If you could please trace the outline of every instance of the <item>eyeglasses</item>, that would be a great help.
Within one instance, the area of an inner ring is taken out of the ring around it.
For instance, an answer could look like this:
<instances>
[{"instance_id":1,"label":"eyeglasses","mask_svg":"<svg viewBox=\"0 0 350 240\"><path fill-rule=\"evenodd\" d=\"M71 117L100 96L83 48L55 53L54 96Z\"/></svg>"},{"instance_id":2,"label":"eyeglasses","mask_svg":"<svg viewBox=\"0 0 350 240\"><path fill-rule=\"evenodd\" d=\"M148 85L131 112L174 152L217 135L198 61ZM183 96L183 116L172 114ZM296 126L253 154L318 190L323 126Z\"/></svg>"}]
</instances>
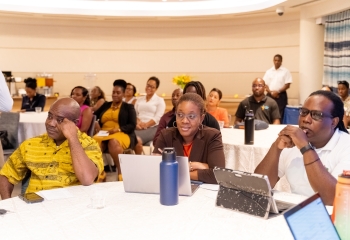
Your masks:
<instances>
[{"instance_id":1,"label":"eyeglasses","mask_svg":"<svg viewBox=\"0 0 350 240\"><path fill-rule=\"evenodd\" d=\"M253 84L252 86L253 88L257 87L261 88L265 86L266 85L260 84Z\"/></svg>"},{"instance_id":2,"label":"eyeglasses","mask_svg":"<svg viewBox=\"0 0 350 240\"><path fill-rule=\"evenodd\" d=\"M135 89L131 88L126 88L126 90L132 90L133 91Z\"/></svg>"},{"instance_id":3,"label":"eyeglasses","mask_svg":"<svg viewBox=\"0 0 350 240\"><path fill-rule=\"evenodd\" d=\"M320 121L325 117L333 118L333 116L329 114L319 111L315 110L309 110L305 108L300 108L299 111L299 115L303 117L305 117L310 113L311 118L317 121Z\"/></svg>"},{"instance_id":4,"label":"eyeglasses","mask_svg":"<svg viewBox=\"0 0 350 240\"><path fill-rule=\"evenodd\" d=\"M156 87L148 84L147 83L146 88L156 89Z\"/></svg>"},{"instance_id":5,"label":"eyeglasses","mask_svg":"<svg viewBox=\"0 0 350 240\"><path fill-rule=\"evenodd\" d=\"M176 117L179 119L183 120L185 117L190 121L192 121L196 119L197 117L197 115L195 114L190 113L192 114L186 114L188 115L181 113L176 113Z\"/></svg>"}]
</instances>

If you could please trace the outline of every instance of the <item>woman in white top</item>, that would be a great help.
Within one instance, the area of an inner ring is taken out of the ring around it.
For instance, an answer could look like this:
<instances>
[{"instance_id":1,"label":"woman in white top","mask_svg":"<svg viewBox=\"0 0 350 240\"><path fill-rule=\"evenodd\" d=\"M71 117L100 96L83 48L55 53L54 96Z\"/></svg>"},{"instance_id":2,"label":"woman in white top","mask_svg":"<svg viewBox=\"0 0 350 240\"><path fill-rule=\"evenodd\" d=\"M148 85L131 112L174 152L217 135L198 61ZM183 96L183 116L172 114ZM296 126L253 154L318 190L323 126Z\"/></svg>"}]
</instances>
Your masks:
<instances>
[{"instance_id":1,"label":"woman in white top","mask_svg":"<svg viewBox=\"0 0 350 240\"><path fill-rule=\"evenodd\" d=\"M160 82L158 78L153 76L148 79L145 90L146 92L146 96L139 97L136 102L135 107L137 118L137 123L135 132L138 137L138 143L135 149L135 152L138 153L142 152L142 144L152 141L157 129L156 125L157 126L161 117L163 116L166 106L163 98L160 97L155 93L159 86Z\"/></svg>"},{"instance_id":2,"label":"woman in white top","mask_svg":"<svg viewBox=\"0 0 350 240\"><path fill-rule=\"evenodd\" d=\"M125 90L125 93L123 101L128 103L131 104L135 105L135 104L137 100L137 98L135 96L136 92L136 88L133 84L129 83L128 82Z\"/></svg>"}]
</instances>

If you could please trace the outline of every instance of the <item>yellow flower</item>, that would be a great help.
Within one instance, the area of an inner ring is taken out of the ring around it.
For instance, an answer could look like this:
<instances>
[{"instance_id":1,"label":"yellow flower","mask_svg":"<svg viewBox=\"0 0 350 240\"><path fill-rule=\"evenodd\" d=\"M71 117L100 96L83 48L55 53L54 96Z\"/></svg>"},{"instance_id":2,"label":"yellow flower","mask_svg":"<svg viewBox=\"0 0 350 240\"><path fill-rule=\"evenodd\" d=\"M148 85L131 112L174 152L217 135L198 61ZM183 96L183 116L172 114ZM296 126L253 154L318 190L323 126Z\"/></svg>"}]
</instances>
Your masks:
<instances>
[{"instance_id":1,"label":"yellow flower","mask_svg":"<svg viewBox=\"0 0 350 240\"><path fill-rule=\"evenodd\" d=\"M182 89L183 89L186 84L191 81L192 81L192 77L188 75L183 75L185 74L181 75L173 77L173 78L172 82L177 85Z\"/></svg>"}]
</instances>

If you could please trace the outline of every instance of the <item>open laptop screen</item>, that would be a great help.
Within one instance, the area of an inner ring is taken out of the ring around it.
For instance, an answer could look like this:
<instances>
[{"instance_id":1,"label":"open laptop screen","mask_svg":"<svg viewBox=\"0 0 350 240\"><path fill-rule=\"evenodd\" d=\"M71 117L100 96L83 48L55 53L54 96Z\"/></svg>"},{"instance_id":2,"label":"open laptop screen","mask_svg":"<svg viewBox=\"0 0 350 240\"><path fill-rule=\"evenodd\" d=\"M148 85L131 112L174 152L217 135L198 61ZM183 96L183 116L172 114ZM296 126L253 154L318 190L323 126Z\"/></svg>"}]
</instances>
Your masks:
<instances>
[{"instance_id":1,"label":"open laptop screen","mask_svg":"<svg viewBox=\"0 0 350 240\"><path fill-rule=\"evenodd\" d=\"M340 239L333 224L332 223L329 215L318 193L289 210L284 213L283 214L292 233L295 239Z\"/></svg>"}]
</instances>

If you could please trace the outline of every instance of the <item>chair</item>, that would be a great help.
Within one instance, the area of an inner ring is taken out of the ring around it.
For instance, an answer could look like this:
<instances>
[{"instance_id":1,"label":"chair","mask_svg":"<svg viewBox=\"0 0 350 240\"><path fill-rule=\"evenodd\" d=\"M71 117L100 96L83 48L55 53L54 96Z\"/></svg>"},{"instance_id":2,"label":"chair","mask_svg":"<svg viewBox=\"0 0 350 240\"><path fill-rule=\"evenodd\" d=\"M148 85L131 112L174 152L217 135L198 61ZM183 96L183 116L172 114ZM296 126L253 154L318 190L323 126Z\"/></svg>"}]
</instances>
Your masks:
<instances>
[{"instance_id":1,"label":"chair","mask_svg":"<svg viewBox=\"0 0 350 240\"><path fill-rule=\"evenodd\" d=\"M97 118L96 115L93 115L93 116L89 129L87 131L87 135L91 137L95 136L94 135L95 126L96 118Z\"/></svg>"},{"instance_id":2,"label":"chair","mask_svg":"<svg viewBox=\"0 0 350 240\"><path fill-rule=\"evenodd\" d=\"M3 152L4 156L12 154L18 146L18 128L20 115L19 113L7 112L2 112L0 116L0 130L6 130L8 134L8 138L13 147L13 149L4 149Z\"/></svg>"}]
</instances>

